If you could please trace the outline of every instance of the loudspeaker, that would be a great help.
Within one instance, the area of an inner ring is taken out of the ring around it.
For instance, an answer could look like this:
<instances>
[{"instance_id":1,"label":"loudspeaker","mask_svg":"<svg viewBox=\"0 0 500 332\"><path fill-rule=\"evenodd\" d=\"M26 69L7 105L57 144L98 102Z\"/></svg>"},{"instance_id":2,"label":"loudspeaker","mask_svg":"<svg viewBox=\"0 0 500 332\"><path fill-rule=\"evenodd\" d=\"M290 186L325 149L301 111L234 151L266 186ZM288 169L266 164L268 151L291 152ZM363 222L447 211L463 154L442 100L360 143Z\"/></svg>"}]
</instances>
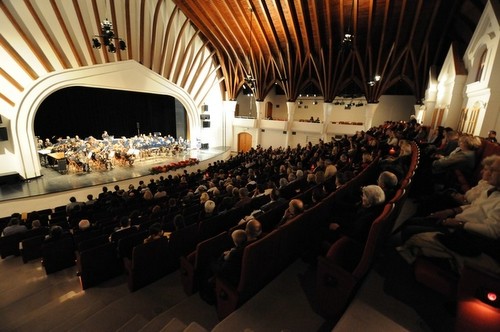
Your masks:
<instances>
[{"instance_id":1,"label":"loudspeaker","mask_svg":"<svg viewBox=\"0 0 500 332\"><path fill-rule=\"evenodd\" d=\"M7 128L5 127L0 127L0 141L7 141L8 139L8 135Z\"/></svg>"},{"instance_id":2,"label":"loudspeaker","mask_svg":"<svg viewBox=\"0 0 500 332\"><path fill-rule=\"evenodd\" d=\"M207 150L208 148L209 150L209 143L202 143L201 145L201 149Z\"/></svg>"},{"instance_id":3,"label":"loudspeaker","mask_svg":"<svg viewBox=\"0 0 500 332\"><path fill-rule=\"evenodd\" d=\"M203 121L202 123L202 127L205 128L210 128L210 121Z\"/></svg>"}]
</instances>

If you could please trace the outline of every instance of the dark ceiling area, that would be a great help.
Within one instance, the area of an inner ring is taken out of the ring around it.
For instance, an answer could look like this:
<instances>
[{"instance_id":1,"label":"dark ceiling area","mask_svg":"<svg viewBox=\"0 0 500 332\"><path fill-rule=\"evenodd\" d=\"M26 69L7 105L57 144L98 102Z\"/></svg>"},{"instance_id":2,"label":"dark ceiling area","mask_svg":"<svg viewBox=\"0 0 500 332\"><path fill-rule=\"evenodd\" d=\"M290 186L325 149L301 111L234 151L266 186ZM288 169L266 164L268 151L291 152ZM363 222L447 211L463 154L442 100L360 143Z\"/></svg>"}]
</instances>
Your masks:
<instances>
[{"instance_id":1,"label":"dark ceiling area","mask_svg":"<svg viewBox=\"0 0 500 332\"><path fill-rule=\"evenodd\" d=\"M369 102L377 102L382 94L413 94L417 102L423 98L428 81L429 69L433 67L439 70L451 46L459 57L463 56L486 4L486 0L272 0L173 0L183 12L210 42L220 66L220 74L224 79L221 84L231 98L235 98L244 84L253 88L256 98L262 100L277 83L283 90L288 100L293 101L306 91L322 95L326 101L331 101L337 96L345 94L364 94Z\"/></svg>"}]
</instances>

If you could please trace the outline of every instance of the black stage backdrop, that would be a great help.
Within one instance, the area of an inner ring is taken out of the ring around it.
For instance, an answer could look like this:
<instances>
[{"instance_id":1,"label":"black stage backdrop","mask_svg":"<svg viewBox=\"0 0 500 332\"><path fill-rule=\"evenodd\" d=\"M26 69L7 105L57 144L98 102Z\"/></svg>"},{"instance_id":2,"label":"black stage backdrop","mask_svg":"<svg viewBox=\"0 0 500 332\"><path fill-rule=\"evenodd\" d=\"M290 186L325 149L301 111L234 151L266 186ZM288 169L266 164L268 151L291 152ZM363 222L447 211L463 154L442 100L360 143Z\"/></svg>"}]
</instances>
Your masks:
<instances>
[{"instance_id":1,"label":"black stage backdrop","mask_svg":"<svg viewBox=\"0 0 500 332\"><path fill-rule=\"evenodd\" d=\"M49 138L54 142L59 137L73 136L78 135L81 139L91 136L101 140L102 131L107 131L109 135L130 137L138 134L138 125L141 134L159 132L163 135L170 134L176 138L175 98L171 96L116 90L81 87L72 87L62 89L48 96L42 103L36 113L34 127L35 135L43 139Z\"/></svg>"}]
</instances>

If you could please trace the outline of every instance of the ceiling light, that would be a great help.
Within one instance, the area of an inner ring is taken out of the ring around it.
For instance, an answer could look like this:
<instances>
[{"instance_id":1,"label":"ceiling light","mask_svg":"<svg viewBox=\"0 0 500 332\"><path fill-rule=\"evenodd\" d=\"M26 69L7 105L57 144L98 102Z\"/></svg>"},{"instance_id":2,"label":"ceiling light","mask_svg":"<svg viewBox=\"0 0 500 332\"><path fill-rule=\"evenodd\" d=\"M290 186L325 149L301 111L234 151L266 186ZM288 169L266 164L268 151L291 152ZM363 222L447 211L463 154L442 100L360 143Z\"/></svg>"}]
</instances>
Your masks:
<instances>
[{"instance_id":1,"label":"ceiling light","mask_svg":"<svg viewBox=\"0 0 500 332\"><path fill-rule=\"evenodd\" d=\"M94 35L92 39L92 48L100 49L103 43L107 48L108 52L112 53L116 53L116 47L112 40L118 40L120 50L126 50L126 44L124 40L115 35L113 28L112 22L107 19L101 22L101 35ZM102 38L102 43L100 42L98 38Z\"/></svg>"},{"instance_id":2,"label":"ceiling light","mask_svg":"<svg viewBox=\"0 0 500 332\"><path fill-rule=\"evenodd\" d=\"M374 79L376 82L380 81L381 77L380 75L376 75L375 74Z\"/></svg>"}]
</instances>

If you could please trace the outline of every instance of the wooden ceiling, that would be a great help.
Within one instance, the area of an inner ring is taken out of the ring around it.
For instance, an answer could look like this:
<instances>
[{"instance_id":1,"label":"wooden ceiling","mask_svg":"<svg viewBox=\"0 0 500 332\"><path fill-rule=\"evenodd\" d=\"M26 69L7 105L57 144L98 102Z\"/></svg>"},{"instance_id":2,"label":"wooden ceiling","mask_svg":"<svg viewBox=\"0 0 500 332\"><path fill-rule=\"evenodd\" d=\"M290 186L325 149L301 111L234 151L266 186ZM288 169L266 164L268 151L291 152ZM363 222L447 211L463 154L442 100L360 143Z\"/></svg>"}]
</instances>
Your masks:
<instances>
[{"instance_id":1,"label":"wooden ceiling","mask_svg":"<svg viewBox=\"0 0 500 332\"><path fill-rule=\"evenodd\" d=\"M261 100L277 85L283 90L289 100L293 101L301 94L321 94L326 101L332 101L336 96L362 94L371 102L377 102L382 94L413 94L417 101L424 97L430 67L441 65L453 42L455 54L462 57L486 4L485 0L202 0L173 0L210 43L220 67L220 75L225 77L221 84L233 100L245 83L253 85L256 98ZM343 43L345 33L354 35L351 43ZM380 80L374 79L379 74Z\"/></svg>"}]
</instances>

